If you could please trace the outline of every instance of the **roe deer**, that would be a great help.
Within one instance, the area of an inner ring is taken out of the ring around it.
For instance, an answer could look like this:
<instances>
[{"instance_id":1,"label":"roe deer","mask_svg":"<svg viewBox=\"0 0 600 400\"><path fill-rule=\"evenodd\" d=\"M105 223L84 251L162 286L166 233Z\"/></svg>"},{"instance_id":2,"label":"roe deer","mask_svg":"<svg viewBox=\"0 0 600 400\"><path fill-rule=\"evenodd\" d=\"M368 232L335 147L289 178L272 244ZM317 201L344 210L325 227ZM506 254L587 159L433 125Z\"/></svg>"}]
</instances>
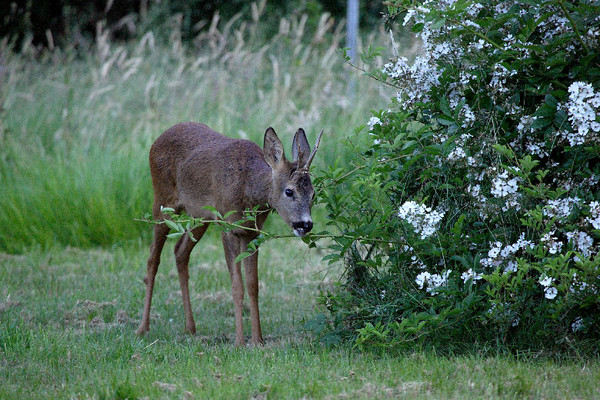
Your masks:
<instances>
[{"instance_id":1,"label":"roe deer","mask_svg":"<svg viewBox=\"0 0 600 400\"><path fill-rule=\"evenodd\" d=\"M227 219L232 222L243 218L243 211L260 205L256 221L246 224L261 229L270 211L273 207L298 236L305 236L312 228L311 209L314 191L309 174L309 167L318 147L322 131L312 153L304 132L300 127L292 141L292 163L286 159L281 141L273 129L269 127L264 134L264 150L251 141L225 137L202 124L187 122L175 125L163 133L152 145L149 158L154 193L153 216L156 221L165 219L160 207L171 207L178 213L184 211L192 217L214 220L216 216L203 206L212 206L222 215L235 210ZM236 335L235 346L244 345L242 317L242 307L244 292L240 263L235 262L236 258L259 233L239 228L222 234L226 262L230 273L234 303ZM140 335L149 330L149 317L154 284L162 249L170 228L165 224L156 224L154 228L154 234L145 278L146 290L142 320L136 334ZM184 309L187 333L195 333L196 329L190 302L188 282L189 278L188 267L190 254L196 243L186 233L177 242L174 249ZM263 344L259 315L257 266L258 251L243 260L247 290L250 298L251 342L255 344ZM192 232L194 238L199 241L207 229L208 223L195 228Z\"/></svg>"}]
</instances>

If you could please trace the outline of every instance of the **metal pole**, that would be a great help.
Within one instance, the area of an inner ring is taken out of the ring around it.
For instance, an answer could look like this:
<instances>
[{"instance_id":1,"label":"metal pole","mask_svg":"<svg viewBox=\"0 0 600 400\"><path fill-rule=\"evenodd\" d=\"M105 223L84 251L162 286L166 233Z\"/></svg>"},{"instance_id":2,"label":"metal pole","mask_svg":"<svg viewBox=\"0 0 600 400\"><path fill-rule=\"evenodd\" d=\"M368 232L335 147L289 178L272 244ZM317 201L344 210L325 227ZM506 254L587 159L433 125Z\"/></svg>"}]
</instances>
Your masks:
<instances>
[{"instance_id":1,"label":"metal pole","mask_svg":"<svg viewBox=\"0 0 600 400\"><path fill-rule=\"evenodd\" d=\"M353 64L356 64L357 60L357 48L359 23L359 0L347 0L347 24L346 35L347 43L346 47L349 48L347 54ZM348 91L348 96L352 99L355 94L355 88L356 84L352 73L350 73Z\"/></svg>"},{"instance_id":2,"label":"metal pole","mask_svg":"<svg viewBox=\"0 0 600 400\"><path fill-rule=\"evenodd\" d=\"M348 51L348 55L353 63L357 62L356 61L357 51L357 45L359 13L359 0L347 0L347 30L346 34Z\"/></svg>"}]
</instances>

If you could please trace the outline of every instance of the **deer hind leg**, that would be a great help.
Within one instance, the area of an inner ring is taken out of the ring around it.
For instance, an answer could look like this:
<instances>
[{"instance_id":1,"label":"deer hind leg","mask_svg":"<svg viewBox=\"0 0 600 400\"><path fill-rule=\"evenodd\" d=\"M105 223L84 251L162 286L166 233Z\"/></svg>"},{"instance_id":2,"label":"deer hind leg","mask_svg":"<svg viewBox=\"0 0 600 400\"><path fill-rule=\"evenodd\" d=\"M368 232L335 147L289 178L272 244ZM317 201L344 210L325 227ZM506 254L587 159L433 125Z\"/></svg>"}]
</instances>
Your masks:
<instances>
[{"instance_id":1,"label":"deer hind leg","mask_svg":"<svg viewBox=\"0 0 600 400\"><path fill-rule=\"evenodd\" d=\"M241 272L241 266L239 262L237 263L234 261L240 252L240 238L230 232L222 233L222 240L227 264L229 271L232 284L232 294L234 302L236 336L235 345L238 346L243 346L245 342L243 331L243 315L242 311L244 292L243 282Z\"/></svg>"},{"instance_id":2,"label":"deer hind leg","mask_svg":"<svg viewBox=\"0 0 600 400\"><path fill-rule=\"evenodd\" d=\"M186 325L185 332L193 334L196 332L196 327L193 316L190 299L189 290L189 262L190 254L194 247L204 234L208 227L207 223L190 231L195 239L193 241L188 234L184 234L177 243L174 250L179 280L182 296Z\"/></svg>"},{"instance_id":3,"label":"deer hind leg","mask_svg":"<svg viewBox=\"0 0 600 400\"><path fill-rule=\"evenodd\" d=\"M255 345L263 345L264 343L261 330L258 297L259 292L258 277L258 250L243 260L246 283L246 288L250 302L250 313L252 337L251 342ZM242 247L239 251L245 251L247 247L247 243L242 240Z\"/></svg>"},{"instance_id":4,"label":"deer hind leg","mask_svg":"<svg viewBox=\"0 0 600 400\"><path fill-rule=\"evenodd\" d=\"M147 270L144 282L146 285L146 290L142 320L136 334L141 335L145 333L149 330L149 321L153 290L156 275L160 261L160 256L169 231L169 227L163 224L154 225L154 233L153 242L151 246L150 255L147 262Z\"/></svg>"}]
</instances>

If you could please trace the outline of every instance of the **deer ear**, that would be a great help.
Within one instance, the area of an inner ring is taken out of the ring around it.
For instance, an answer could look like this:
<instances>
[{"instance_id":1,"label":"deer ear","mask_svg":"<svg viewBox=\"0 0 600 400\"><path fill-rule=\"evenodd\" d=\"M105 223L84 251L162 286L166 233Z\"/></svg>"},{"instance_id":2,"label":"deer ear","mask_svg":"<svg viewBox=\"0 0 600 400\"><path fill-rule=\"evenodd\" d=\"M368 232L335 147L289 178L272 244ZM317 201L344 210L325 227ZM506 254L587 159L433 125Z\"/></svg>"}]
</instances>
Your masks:
<instances>
[{"instance_id":1,"label":"deer ear","mask_svg":"<svg viewBox=\"0 0 600 400\"><path fill-rule=\"evenodd\" d=\"M278 169L284 162L284 151L283 146L281 142L273 128L269 127L266 131L264 137L264 143L263 150L265 161L270 165L272 169Z\"/></svg>"},{"instance_id":2,"label":"deer ear","mask_svg":"<svg viewBox=\"0 0 600 400\"><path fill-rule=\"evenodd\" d=\"M292 155L293 161L297 161L300 168L304 167L309 156L310 152L310 147L307 140L304 130L300 127L294 136L292 144Z\"/></svg>"}]
</instances>

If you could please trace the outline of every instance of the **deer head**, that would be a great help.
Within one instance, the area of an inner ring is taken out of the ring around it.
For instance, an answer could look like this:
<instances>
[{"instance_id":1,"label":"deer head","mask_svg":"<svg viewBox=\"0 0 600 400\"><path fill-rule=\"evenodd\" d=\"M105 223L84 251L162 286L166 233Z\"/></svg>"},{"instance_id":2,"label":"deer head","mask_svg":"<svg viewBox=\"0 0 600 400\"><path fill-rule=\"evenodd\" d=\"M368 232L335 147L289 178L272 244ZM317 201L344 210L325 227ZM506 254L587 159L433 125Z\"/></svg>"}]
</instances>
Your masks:
<instances>
[{"instance_id":1,"label":"deer head","mask_svg":"<svg viewBox=\"0 0 600 400\"><path fill-rule=\"evenodd\" d=\"M272 170L272 181L271 190L268 196L269 203L280 215L287 224L292 228L295 235L303 236L310 232L313 226L311 215L311 208L314 196L314 192L309 173L309 168L318 148L323 130L319 135L314 149L312 153L303 128L298 129L292 141L292 155L293 161L289 161L285 156L283 146L274 129L270 127L265 131L264 142L264 156L265 160Z\"/></svg>"}]
</instances>

